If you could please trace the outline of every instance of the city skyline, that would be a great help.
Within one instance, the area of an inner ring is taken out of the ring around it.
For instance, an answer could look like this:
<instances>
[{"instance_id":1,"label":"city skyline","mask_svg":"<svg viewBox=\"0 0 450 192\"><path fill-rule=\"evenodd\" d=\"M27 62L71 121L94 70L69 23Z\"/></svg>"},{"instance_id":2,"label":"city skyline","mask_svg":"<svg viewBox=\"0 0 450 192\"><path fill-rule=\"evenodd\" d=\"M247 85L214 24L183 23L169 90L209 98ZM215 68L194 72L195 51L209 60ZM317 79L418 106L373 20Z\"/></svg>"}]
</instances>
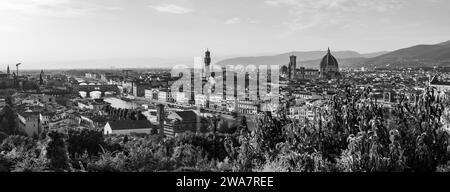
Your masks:
<instances>
[{"instance_id":1,"label":"city skyline","mask_svg":"<svg viewBox=\"0 0 450 192\"><path fill-rule=\"evenodd\" d=\"M450 3L442 0L383 0L379 1L363 0L276 0L258 1L254 0L221 2L217 1L203 1L185 0L169 1L139 0L131 2L120 0L107 1L103 0L80 1L66 0L5 0L0 3L0 53L0 66L13 65L19 62L25 63L24 69L54 68L71 62L78 68L77 61L152 58L156 61L175 62L199 56L208 48L212 49L214 62L233 56L252 56L266 54L276 54L295 51L325 50L329 45L334 50L350 50L366 53L382 51L390 51L419 44L432 44L449 40L450 27L444 22L450 15L445 9ZM124 63L125 66L136 67L132 64Z\"/></svg>"},{"instance_id":2,"label":"city skyline","mask_svg":"<svg viewBox=\"0 0 450 192\"><path fill-rule=\"evenodd\" d=\"M332 175L342 173L419 173L450 172L450 28L446 18L450 18L450 1L438 0L173 0L0 0L0 172L116 173L123 172L171 173L140 183L146 186L178 191L219 190L277 191L294 189L308 182L291 176L319 172ZM347 186L348 178L342 183L330 177L332 182L314 178L328 186ZM102 183L101 187L129 185L120 177L121 182ZM404 184L395 179L378 182L383 186L392 183ZM54 182L47 180L29 186L40 186ZM288 177L298 181L287 182Z\"/></svg>"}]
</instances>

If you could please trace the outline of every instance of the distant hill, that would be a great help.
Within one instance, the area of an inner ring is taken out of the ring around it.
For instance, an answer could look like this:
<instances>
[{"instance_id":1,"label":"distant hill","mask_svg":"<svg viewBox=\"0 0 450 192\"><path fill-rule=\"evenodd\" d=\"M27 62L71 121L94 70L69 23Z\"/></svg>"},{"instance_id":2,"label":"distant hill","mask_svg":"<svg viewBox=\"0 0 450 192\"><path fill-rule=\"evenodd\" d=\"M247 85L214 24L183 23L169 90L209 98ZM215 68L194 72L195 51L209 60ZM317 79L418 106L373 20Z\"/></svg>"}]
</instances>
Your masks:
<instances>
[{"instance_id":1,"label":"distant hill","mask_svg":"<svg viewBox=\"0 0 450 192\"><path fill-rule=\"evenodd\" d=\"M439 45L444 46L450 46L450 40L442 43L437 44Z\"/></svg>"},{"instance_id":2,"label":"distant hill","mask_svg":"<svg viewBox=\"0 0 450 192\"><path fill-rule=\"evenodd\" d=\"M389 53L388 51L382 51L373 53L362 54L364 58L372 58L376 57Z\"/></svg>"},{"instance_id":3,"label":"distant hill","mask_svg":"<svg viewBox=\"0 0 450 192\"><path fill-rule=\"evenodd\" d=\"M450 41L445 42L433 45L418 45L406 48L401 49L369 59L366 61L364 61L354 65L356 66L375 67L422 67L445 66L450 66Z\"/></svg>"},{"instance_id":4,"label":"distant hill","mask_svg":"<svg viewBox=\"0 0 450 192\"><path fill-rule=\"evenodd\" d=\"M218 62L217 64L222 66L229 65L251 65L249 64L258 65L273 65L277 64L281 65L285 65L289 63L289 56L293 55L297 56L297 65L300 66L307 65L304 67L309 67L311 63L316 61L322 59L325 54L326 56L326 51L311 51L307 52L295 52L285 53L277 55L268 56L248 57L239 57L227 59ZM332 53L335 57L339 59L344 60L351 58L364 58L365 56L357 52L353 51L337 51ZM320 63L317 63L313 66L317 67Z\"/></svg>"},{"instance_id":5,"label":"distant hill","mask_svg":"<svg viewBox=\"0 0 450 192\"><path fill-rule=\"evenodd\" d=\"M389 67L393 68L412 67L432 67L436 66L445 67L450 67L450 41L440 43L431 45L418 45L389 52L385 51L373 53L363 54L353 51L337 51L332 53L338 60L341 68L354 68L365 67L369 68L374 67ZM317 68L321 59L326 53L325 51L312 51L308 52L295 52L269 56L249 57L239 57L222 60L216 64L223 65L235 65L239 64L243 65L247 65L251 64L256 65L272 65L274 64L285 65L289 63L289 56L292 54L297 56L297 66L303 66L309 68Z\"/></svg>"},{"instance_id":6,"label":"distant hill","mask_svg":"<svg viewBox=\"0 0 450 192\"><path fill-rule=\"evenodd\" d=\"M353 68L353 67L365 62L369 58L360 57L356 57L354 58L343 58L345 59L337 58L339 65L340 68ZM317 59L319 60L313 60L301 62L301 64L300 66L302 66L306 68L319 68L319 65L321 61L321 59ZM299 66L298 64L296 65Z\"/></svg>"},{"instance_id":7,"label":"distant hill","mask_svg":"<svg viewBox=\"0 0 450 192\"><path fill-rule=\"evenodd\" d=\"M268 56L246 57L238 57L226 59L218 62L217 64L222 66L231 65L269 65L279 64L280 65L285 65L289 63L289 56L293 55L297 56L297 65L298 67L302 66L308 68L318 68L321 60L326 54L326 51L310 51L306 52L295 52L285 53L277 55ZM340 67L346 68L347 67L351 67L354 65L358 65L365 62L369 58L376 57L388 53L384 51L380 52L365 54L361 54L357 52L353 51L338 51L332 53L338 60Z\"/></svg>"}]
</instances>

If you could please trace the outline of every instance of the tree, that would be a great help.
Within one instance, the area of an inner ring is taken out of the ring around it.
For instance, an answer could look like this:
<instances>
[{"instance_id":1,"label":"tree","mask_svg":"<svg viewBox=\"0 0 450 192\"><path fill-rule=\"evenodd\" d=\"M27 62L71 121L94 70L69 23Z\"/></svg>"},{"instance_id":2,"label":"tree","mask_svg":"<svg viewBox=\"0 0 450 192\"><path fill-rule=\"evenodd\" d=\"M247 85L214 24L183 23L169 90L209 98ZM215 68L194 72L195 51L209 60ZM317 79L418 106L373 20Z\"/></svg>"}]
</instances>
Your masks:
<instances>
[{"instance_id":1,"label":"tree","mask_svg":"<svg viewBox=\"0 0 450 192\"><path fill-rule=\"evenodd\" d=\"M0 112L0 131L6 134L7 135L24 135L24 133L23 131L19 129L17 114L13 108L9 105L6 105Z\"/></svg>"},{"instance_id":2,"label":"tree","mask_svg":"<svg viewBox=\"0 0 450 192\"><path fill-rule=\"evenodd\" d=\"M10 161L3 156L5 155L0 154L0 172L8 172L10 171L11 163L12 162L8 162Z\"/></svg>"},{"instance_id":3,"label":"tree","mask_svg":"<svg viewBox=\"0 0 450 192\"><path fill-rule=\"evenodd\" d=\"M29 150L35 147L36 146L36 142L32 139L31 138L19 135L13 135L4 139L0 146L0 151L3 151L8 152L14 150L12 149L22 148L25 150Z\"/></svg>"},{"instance_id":4,"label":"tree","mask_svg":"<svg viewBox=\"0 0 450 192\"><path fill-rule=\"evenodd\" d=\"M285 120L281 120L273 117L270 113L266 113L264 116L258 119L257 129L254 132L255 137L257 145L256 149L263 153L267 153L271 158L276 154L276 146L277 144L285 141L282 130L282 127L286 124Z\"/></svg>"},{"instance_id":5,"label":"tree","mask_svg":"<svg viewBox=\"0 0 450 192\"><path fill-rule=\"evenodd\" d=\"M125 164L126 155L122 152L117 153L109 152L105 152L100 155L99 160L95 161L89 162L88 167L88 171L95 172L117 172L126 171Z\"/></svg>"},{"instance_id":6,"label":"tree","mask_svg":"<svg viewBox=\"0 0 450 192\"><path fill-rule=\"evenodd\" d=\"M5 133L0 131L0 142L1 142L9 136Z\"/></svg>"},{"instance_id":7,"label":"tree","mask_svg":"<svg viewBox=\"0 0 450 192\"><path fill-rule=\"evenodd\" d=\"M247 118L244 116L242 116L240 125L238 129L239 129L241 134L244 134L249 133L249 129L247 123Z\"/></svg>"},{"instance_id":8,"label":"tree","mask_svg":"<svg viewBox=\"0 0 450 192\"><path fill-rule=\"evenodd\" d=\"M22 161L16 163L12 171L13 172L42 172L47 170L47 163L48 165L47 159L36 155L35 153L26 153L25 156Z\"/></svg>"},{"instance_id":9,"label":"tree","mask_svg":"<svg viewBox=\"0 0 450 192\"><path fill-rule=\"evenodd\" d=\"M185 167L194 167L201 155L201 149L200 149L188 144L184 144L186 145L177 146L174 150L174 152L172 158L176 160L176 162Z\"/></svg>"},{"instance_id":10,"label":"tree","mask_svg":"<svg viewBox=\"0 0 450 192\"><path fill-rule=\"evenodd\" d=\"M45 150L45 155L49 162L49 168L56 171L64 171L69 169L70 167L69 162L69 158L67 149L66 144L64 140L64 134L60 133L56 131L52 131L48 133L47 144Z\"/></svg>"},{"instance_id":11,"label":"tree","mask_svg":"<svg viewBox=\"0 0 450 192\"><path fill-rule=\"evenodd\" d=\"M82 154L86 151L87 152L89 156L95 156L99 154L99 153L105 145L103 134L100 130L95 130L83 128L82 129L76 128L78 129L69 129L67 133L68 136L67 141L67 148L69 153L71 157L73 157L77 154L81 155Z\"/></svg>"}]
</instances>

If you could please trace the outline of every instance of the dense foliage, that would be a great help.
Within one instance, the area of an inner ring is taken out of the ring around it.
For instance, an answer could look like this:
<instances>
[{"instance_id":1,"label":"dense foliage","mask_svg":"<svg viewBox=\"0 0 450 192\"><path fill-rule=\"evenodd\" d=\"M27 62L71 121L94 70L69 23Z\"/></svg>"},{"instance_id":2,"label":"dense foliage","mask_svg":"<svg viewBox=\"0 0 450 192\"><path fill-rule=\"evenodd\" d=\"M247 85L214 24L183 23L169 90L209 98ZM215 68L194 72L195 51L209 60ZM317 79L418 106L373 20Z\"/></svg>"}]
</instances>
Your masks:
<instances>
[{"instance_id":1,"label":"dense foliage","mask_svg":"<svg viewBox=\"0 0 450 192\"><path fill-rule=\"evenodd\" d=\"M18 119L16 113L13 108L9 105L5 105L1 111L0 112L0 141L4 140L5 135L24 135L24 131L19 129L18 123Z\"/></svg>"}]
</instances>

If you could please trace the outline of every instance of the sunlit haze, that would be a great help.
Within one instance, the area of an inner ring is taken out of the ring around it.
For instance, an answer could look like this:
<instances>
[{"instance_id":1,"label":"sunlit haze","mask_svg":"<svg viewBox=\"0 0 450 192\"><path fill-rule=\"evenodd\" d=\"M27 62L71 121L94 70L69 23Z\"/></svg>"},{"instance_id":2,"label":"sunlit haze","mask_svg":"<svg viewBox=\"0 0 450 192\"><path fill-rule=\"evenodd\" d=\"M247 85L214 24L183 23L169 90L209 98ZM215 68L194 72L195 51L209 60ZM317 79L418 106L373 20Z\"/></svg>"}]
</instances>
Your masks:
<instances>
[{"instance_id":1,"label":"sunlit haze","mask_svg":"<svg viewBox=\"0 0 450 192\"><path fill-rule=\"evenodd\" d=\"M23 68L33 69L67 67L58 65L70 61L74 67L91 67L88 61L124 59L123 65L114 67L134 66L127 63L127 59L152 58L147 67L160 67L158 61L184 61L195 56L201 56L208 47L212 51L213 61L230 56L248 56L283 53L293 51L301 51L324 50L329 46L336 50L353 50L362 53L393 50L418 44L431 44L449 40L450 28L448 24L450 1L444 0L261 0L101 0L0 0L0 68L20 62L24 63Z\"/></svg>"}]
</instances>

